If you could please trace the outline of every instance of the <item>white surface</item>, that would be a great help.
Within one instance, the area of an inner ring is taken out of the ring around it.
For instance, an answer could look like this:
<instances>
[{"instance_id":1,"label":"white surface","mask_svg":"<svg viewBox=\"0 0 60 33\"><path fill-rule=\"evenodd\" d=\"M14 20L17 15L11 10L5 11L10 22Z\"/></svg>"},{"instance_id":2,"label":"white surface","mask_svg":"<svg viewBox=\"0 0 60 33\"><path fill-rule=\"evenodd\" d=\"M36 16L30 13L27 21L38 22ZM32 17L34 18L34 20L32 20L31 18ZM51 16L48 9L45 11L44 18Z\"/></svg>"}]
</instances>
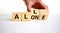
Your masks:
<instances>
[{"instance_id":1,"label":"white surface","mask_svg":"<svg viewBox=\"0 0 60 33\"><path fill-rule=\"evenodd\" d=\"M43 0L43 1L49 8L49 16L47 21L39 21L35 20L37 21L33 20L35 21L25 22L20 22L22 21L17 22L11 21L11 16L12 12L19 12L17 11L22 12L27 12L26 7L23 1L21 0L0 0L0 33L60 33L60 3L59 5L60 1L60 0Z\"/></svg>"},{"instance_id":2,"label":"white surface","mask_svg":"<svg viewBox=\"0 0 60 33\"><path fill-rule=\"evenodd\" d=\"M18 21L20 22L11 21L11 17L7 15L5 16L0 16L0 33L60 33L60 15L49 15L48 20L46 21L44 21L32 20L29 22L24 22Z\"/></svg>"}]
</instances>

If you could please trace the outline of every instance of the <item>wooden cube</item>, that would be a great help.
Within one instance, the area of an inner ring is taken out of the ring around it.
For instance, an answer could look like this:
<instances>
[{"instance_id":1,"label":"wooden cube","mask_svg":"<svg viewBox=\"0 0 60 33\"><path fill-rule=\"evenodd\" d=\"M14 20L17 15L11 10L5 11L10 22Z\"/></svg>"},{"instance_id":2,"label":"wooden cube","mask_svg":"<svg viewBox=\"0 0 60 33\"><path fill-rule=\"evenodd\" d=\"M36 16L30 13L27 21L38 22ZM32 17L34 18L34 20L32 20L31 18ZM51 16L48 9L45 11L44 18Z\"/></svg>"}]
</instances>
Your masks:
<instances>
[{"instance_id":1,"label":"wooden cube","mask_svg":"<svg viewBox=\"0 0 60 33\"><path fill-rule=\"evenodd\" d=\"M40 9L39 21L40 20L47 20L48 14L48 10L42 9Z\"/></svg>"},{"instance_id":2,"label":"wooden cube","mask_svg":"<svg viewBox=\"0 0 60 33\"><path fill-rule=\"evenodd\" d=\"M39 15L39 10L37 9L31 8L31 11L32 15Z\"/></svg>"},{"instance_id":3,"label":"wooden cube","mask_svg":"<svg viewBox=\"0 0 60 33\"><path fill-rule=\"evenodd\" d=\"M32 20L38 20L39 14L39 10L37 9L31 8L31 14L32 12L31 19Z\"/></svg>"},{"instance_id":4,"label":"wooden cube","mask_svg":"<svg viewBox=\"0 0 60 33\"><path fill-rule=\"evenodd\" d=\"M30 21L31 19L31 12L22 12L22 21Z\"/></svg>"},{"instance_id":5,"label":"wooden cube","mask_svg":"<svg viewBox=\"0 0 60 33\"><path fill-rule=\"evenodd\" d=\"M13 12L12 15L12 20L15 21L21 21L21 12Z\"/></svg>"}]
</instances>

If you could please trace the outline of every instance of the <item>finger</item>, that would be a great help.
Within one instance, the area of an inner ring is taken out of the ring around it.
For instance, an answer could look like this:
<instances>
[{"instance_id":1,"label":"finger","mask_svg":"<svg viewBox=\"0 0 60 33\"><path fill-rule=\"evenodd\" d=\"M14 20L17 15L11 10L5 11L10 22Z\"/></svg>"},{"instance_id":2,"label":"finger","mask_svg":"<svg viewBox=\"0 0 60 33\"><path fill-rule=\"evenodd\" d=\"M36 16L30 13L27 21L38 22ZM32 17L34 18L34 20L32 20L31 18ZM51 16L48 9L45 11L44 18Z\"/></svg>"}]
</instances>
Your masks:
<instances>
[{"instance_id":1,"label":"finger","mask_svg":"<svg viewBox=\"0 0 60 33\"><path fill-rule=\"evenodd\" d=\"M27 8L28 12L31 12L31 6L28 6Z\"/></svg>"}]
</instances>

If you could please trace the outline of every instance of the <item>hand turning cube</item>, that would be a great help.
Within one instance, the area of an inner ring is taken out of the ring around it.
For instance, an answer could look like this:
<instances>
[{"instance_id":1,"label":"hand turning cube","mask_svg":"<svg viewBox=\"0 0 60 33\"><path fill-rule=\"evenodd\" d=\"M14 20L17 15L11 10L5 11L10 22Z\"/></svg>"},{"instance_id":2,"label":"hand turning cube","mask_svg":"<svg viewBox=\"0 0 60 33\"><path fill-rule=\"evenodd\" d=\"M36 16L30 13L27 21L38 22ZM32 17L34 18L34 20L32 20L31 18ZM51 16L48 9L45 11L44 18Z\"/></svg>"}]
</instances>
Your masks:
<instances>
[{"instance_id":1,"label":"hand turning cube","mask_svg":"<svg viewBox=\"0 0 60 33\"><path fill-rule=\"evenodd\" d=\"M12 20L15 21L24 21L37 20L47 20L48 14L48 10L44 9L35 9L31 8L31 12L13 12L12 15Z\"/></svg>"}]
</instances>

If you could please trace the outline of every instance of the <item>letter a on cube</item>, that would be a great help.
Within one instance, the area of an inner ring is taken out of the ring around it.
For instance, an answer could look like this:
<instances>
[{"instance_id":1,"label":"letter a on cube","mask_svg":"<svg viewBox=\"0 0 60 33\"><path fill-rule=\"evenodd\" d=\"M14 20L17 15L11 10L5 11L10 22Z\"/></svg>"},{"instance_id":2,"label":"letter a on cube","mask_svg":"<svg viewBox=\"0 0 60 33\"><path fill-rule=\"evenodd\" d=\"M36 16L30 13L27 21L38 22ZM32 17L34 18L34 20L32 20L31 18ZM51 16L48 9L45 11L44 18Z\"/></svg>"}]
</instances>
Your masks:
<instances>
[{"instance_id":1,"label":"letter a on cube","mask_svg":"<svg viewBox=\"0 0 60 33\"><path fill-rule=\"evenodd\" d=\"M21 21L21 12L13 12L12 15L12 20L15 21Z\"/></svg>"}]
</instances>

